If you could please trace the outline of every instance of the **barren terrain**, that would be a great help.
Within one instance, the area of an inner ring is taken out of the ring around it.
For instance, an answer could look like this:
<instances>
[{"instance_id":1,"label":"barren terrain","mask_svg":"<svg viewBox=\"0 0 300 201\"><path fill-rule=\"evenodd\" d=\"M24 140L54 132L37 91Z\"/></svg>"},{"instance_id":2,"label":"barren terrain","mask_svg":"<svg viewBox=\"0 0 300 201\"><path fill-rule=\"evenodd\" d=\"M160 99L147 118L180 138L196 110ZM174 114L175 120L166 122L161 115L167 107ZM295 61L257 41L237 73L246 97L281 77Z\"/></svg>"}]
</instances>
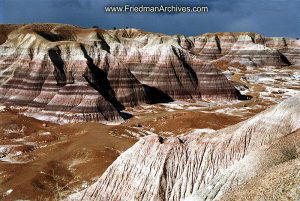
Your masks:
<instances>
[{"instance_id":1,"label":"barren terrain","mask_svg":"<svg viewBox=\"0 0 300 201\"><path fill-rule=\"evenodd\" d=\"M134 29L118 30L82 29L76 26L55 24L35 24L31 25L0 25L0 200L63 200L70 194L86 189L96 182L112 163L123 153L144 137L155 135L168 139L174 137L183 138L190 135L203 136L228 127L243 122L277 104L298 94L300 89L299 39L266 38L259 34L251 33L227 33L205 34L197 37L171 36L155 33L149 33ZM278 200L287 198L279 192L269 193L269 184L274 188L281 189L278 175L285 174L284 182L299 182L293 178L299 165L299 159L272 168L272 173L265 171L250 179L237 188L225 193L224 200L257 200L263 195L270 200L274 194ZM290 137L282 137L283 142L291 143ZM298 131L292 135L299 136ZM230 130L230 134L236 130Z\"/></svg>"}]
</instances>

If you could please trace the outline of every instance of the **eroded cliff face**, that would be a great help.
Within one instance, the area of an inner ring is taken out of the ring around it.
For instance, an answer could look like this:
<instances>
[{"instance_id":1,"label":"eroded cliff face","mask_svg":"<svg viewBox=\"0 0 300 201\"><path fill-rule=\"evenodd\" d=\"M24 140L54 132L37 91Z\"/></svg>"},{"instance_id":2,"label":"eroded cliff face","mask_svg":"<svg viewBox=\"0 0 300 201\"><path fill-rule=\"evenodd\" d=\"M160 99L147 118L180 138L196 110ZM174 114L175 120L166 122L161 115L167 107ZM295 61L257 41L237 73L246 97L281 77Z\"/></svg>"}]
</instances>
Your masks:
<instances>
[{"instance_id":1,"label":"eroded cliff face","mask_svg":"<svg viewBox=\"0 0 300 201\"><path fill-rule=\"evenodd\" d=\"M240 94L220 71L214 67L216 61L225 60L229 63L238 63L243 65L255 67L264 65L281 66L299 63L299 40L280 38L266 38L256 33L226 33L206 34L194 37L170 36L157 33L149 33L134 29L118 30L83 29L75 26L56 24L34 24L30 25L1 25L0 56L0 102L7 105L26 106L26 114L41 119L62 123L82 121L121 121L127 116L121 112L125 107L131 107L144 103L168 102L177 99L231 100L239 98Z\"/></svg>"},{"instance_id":2,"label":"eroded cliff face","mask_svg":"<svg viewBox=\"0 0 300 201\"><path fill-rule=\"evenodd\" d=\"M250 179L260 173L268 170L286 162L298 164L295 160L298 156L299 151L300 105L300 95L283 101L283 102L243 122L212 133L202 134L190 134L185 136L172 138L163 138L156 135L144 137L131 148L122 154L106 171L97 182L81 192L69 196L66 200L110 200L114 201L143 200L151 200L155 201L164 200L176 201L183 200L189 201L196 200L216 200L221 199L224 193ZM297 185L293 185L293 190L297 190Z\"/></svg>"}]
</instances>

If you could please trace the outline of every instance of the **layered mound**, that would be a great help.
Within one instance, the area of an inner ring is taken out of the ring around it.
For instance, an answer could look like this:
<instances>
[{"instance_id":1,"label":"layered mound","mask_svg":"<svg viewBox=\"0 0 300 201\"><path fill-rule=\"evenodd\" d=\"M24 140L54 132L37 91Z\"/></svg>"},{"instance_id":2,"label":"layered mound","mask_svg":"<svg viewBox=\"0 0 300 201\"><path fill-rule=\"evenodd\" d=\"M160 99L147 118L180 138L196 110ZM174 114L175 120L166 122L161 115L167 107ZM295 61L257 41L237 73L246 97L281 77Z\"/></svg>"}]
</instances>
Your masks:
<instances>
[{"instance_id":1,"label":"layered mound","mask_svg":"<svg viewBox=\"0 0 300 201\"><path fill-rule=\"evenodd\" d=\"M291 39L278 39L266 38L260 35L252 33L226 33L206 34L194 37L187 37L179 35L171 36L155 33L147 33L136 29L116 30L84 29L75 26L58 24L33 24L29 25L0 25L0 102L7 105L22 106L26 107L26 114L42 119L63 123L81 121L120 121L127 117L121 111L126 107L132 107L142 103L152 103L167 102L177 99L231 100L239 98L240 94L220 71L214 67L214 60L225 59L231 62L239 62L251 66L271 65L280 66L299 63L299 41Z\"/></svg>"},{"instance_id":2,"label":"layered mound","mask_svg":"<svg viewBox=\"0 0 300 201\"><path fill-rule=\"evenodd\" d=\"M243 122L212 133L204 134L190 134L182 137L170 138L164 138L154 135L143 138L131 148L122 154L106 171L97 182L81 192L70 196L68 200L183 200L216 200L221 199L225 192L241 184L264 171L266 172L270 169L286 163L298 163L293 159L297 159L299 151L300 105L300 96L299 95L283 102ZM295 184L288 190L295 191L299 187ZM283 195L283 199L288 198Z\"/></svg>"}]
</instances>

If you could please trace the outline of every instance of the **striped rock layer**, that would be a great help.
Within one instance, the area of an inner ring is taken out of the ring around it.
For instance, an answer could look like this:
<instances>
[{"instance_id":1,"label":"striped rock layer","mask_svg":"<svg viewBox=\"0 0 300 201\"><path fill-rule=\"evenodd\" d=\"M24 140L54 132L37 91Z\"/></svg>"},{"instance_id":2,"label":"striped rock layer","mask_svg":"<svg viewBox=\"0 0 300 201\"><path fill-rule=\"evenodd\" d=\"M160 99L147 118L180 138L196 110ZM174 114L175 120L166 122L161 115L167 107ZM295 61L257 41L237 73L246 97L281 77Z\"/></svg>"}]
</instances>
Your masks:
<instances>
[{"instance_id":1,"label":"striped rock layer","mask_svg":"<svg viewBox=\"0 0 300 201\"><path fill-rule=\"evenodd\" d=\"M178 99L230 100L239 98L240 94L220 71L214 67L214 61L224 59L234 62L239 61L243 64L251 66L273 65L280 66L299 63L299 41L285 38L266 38L261 35L250 33L226 33L206 34L194 37L170 36L157 33L149 33L134 29L116 30L84 29L76 26L56 24L31 24L29 25L0 25L0 103L8 105L23 106L27 108L26 114L40 118L61 123L84 121L120 121L126 118L121 111L126 107L132 107L142 103L152 103L167 102Z\"/></svg>"},{"instance_id":2,"label":"striped rock layer","mask_svg":"<svg viewBox=\"0 0 300 201\"><path fill-rule=\"evenodd\" d=\"M300 136L300 96L299 95L283 102L243 122L212 133L199 135L191 134L182 137L164 138L154 135L144 137L131 148L122 154L106 171L97 181L85 190L69 196L66 200L97 201L129 201L133 200L146 201L186 201L223 200L222 196L231 189L242 184L262 171L266 171L280 164L291 161L299 156ZM296 191L299 187L299 183L287 185L287 190ZM292 199L286 196L283 200ZM261 200L257 198L252 200Z\"/></svg>"}]
</instances>

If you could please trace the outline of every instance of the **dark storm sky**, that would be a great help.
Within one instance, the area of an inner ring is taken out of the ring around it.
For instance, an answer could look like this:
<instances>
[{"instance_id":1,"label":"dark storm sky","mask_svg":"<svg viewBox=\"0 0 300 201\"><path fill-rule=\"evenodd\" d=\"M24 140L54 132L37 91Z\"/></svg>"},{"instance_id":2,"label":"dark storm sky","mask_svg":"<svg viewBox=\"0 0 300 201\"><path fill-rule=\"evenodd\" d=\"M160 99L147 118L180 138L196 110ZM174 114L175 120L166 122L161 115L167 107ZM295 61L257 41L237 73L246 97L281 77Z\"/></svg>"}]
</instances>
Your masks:
<instances>
[{"instance_id":1,"label":"dark storm sky","mask_svg":"<svg viewBox=\"0 0 300 201\"><path fill-rule=\"evenodd\" d=\"M160 32L171 34L197 35L208 32L218 32L231 31L235 32L244 31L251 31L261 33L268 36L277 36L300 37L300 0L172 0L75 0L0 0L0 23L21 23L44 22L55 22L73 24L88 27L95 25L105 29L110 29L114 27L122 28L129 27L142 29L147 31ZM104 12L104 5L119 5L129 4L136 5L159 5L163 4L170 5L205 5L209 7L209 13L179 14L128 14L113 14Z\"/></svg>"}]
</instances>

